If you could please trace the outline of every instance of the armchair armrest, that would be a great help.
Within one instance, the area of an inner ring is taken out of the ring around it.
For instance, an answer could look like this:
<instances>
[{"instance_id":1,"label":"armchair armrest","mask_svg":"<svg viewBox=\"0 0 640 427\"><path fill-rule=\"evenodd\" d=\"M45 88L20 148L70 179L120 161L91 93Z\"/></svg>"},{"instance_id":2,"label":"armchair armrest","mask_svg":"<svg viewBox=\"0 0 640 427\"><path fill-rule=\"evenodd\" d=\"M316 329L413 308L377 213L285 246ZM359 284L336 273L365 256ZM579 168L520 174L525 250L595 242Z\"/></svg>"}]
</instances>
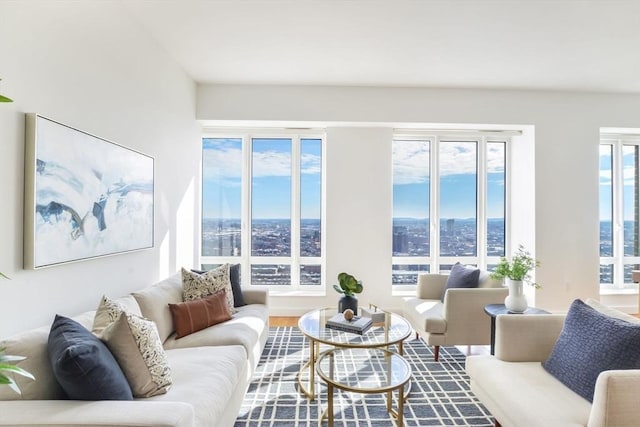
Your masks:
<instances>
[{"instance_id":1,"label":"armchair armrest","mask_svg":"<svg viewBox=\"0 0 640 427\"><path fill-rule=\"evenodd\" d=\"M82 401L60 400L22 400L20 401L0 401L0 425L42 426L51 425L59 426L64 425L97 425L126 426L191 427L194 423L194 414L193 409L188 403L144 400L130 401Z\"/></svg>"},{"instance_id":2,"label":"armchair armrest","mask_svg":"<svg viewBox=\"0 0 640 427\"><path fill-rule=\"evenodd\" d=\"M442 316L446 322L447 343L458 344L482 345L490 343L490 318L484 311L484 307L489 304L495 304L503 302L508 293L508 289L504 288L453 288L448 289L444 299Z\"/></svg>"},{"instance_id":3,"label":"armchair armrest","mask_svg":"<svg viewBox=\"0 0 640 427\"><path fill-rule=\"evenodd\" d=\"M439 300L445 287L448 276L440 274L419 274L418 278L416 294L417 298L424 299Z\"/></svg>"},{"instance_id":4,"label":"armchair armrest","mask_svg":"<svg viewBox=\"0 0 640 427\"><path fill-rule=\"evenodd\" d=\"M612 370L600 373L596 382L592 408L588 422L588 427L625 426L636 426L640 417L638 390L640 390L640 370Z\"/></svg>"},{"instance_id":5,"label":"armchair armrest","mask_svg":"<svg viewBox=\"0 0 640 427\"><path fill-rule=\"evenodd\" d=\"M563 327L565 315L555 314L525 315L507 314L497 316L496 321L495 356L501 360L511 362L542 362L548 358Z\"/></svg>"},{"instance_id":6,"label":"armchair armrest","mask_svg":"<svg viewBox=\"0 0 640 427\"><path fill-rule=\"evenodd\" d=\"M261 304L268 305L269 295L268 290L264 289L249 289L247 290L243 289L242 294L244 300L246 304Z\"/></svg>"}]
</instances>

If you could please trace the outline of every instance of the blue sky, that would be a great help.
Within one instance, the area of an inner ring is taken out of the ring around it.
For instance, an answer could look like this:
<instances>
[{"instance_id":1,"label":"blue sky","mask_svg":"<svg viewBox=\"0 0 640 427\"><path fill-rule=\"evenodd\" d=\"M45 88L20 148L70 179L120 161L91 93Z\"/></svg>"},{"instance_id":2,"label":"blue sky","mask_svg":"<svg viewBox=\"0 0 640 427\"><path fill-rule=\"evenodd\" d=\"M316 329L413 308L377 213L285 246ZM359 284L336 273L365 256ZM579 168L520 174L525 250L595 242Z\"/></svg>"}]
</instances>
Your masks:
<instances>
[{"instance_id":1,"label":"blue sky","mask_svg":"<svg viewBox=\"0 0 640 427\"><path fill-rule=\"evenodd\" d=\"M600 179L599 208L601 221L610 221L612 216L612 168L611 145L600 145ZM623 148L623 204L624 220L629 221L634 219L634 207L635 203L634 190L635 161L634 150L634 146L626 144Z\"/></svg>"},{"instance_id":2,"label":"blue sky","mask_svg":"<svg viewBox=\"0 0 640 427\"><path fill-rule=\"evenodd\" d=\"M251 184L253 217L261 219L289 218L291 206L291 139L254 139L252 155L253 177ZM241 213L241 172L242 164L241 139L221 139L209 140L205 139L203 143L203 217L208 218L239 218ZM303 219L320 218L321 206L321 141L317 139L302 139L301 144L301 213Z\"/></svg>"},{"instance_id":3,"label":"blue sky","mask_svg":"<svg viewBox=\"0 0 640 427\"><path fill-rule=\"evenodd\" d=\"M440 142L439 169L440 218L476 218L477 186L477 144L472 142ZM430 141L393 141L393 172L394 176L393 197L394 217L425 218L429 217L429 187L430 173L429 169L431 150ZM487 157L488 166L487 187L487 213L489 218L504 218L504 143L489 143Z\"/></svg>"},{"instance_id":4,"label":"blue sky","mask_svg":"<svg viewBox=\"0 0 640 427\"><path fill-rule=\"evenodd\" d=\"M241 210L241 170L242 164L241 139L217 139L204 139L203 146L203 213L205 218L239 218ZM254 139L252 157L254 175L252 181L253 217L262 219L273 218L288 218L290 214L291 141L287 139ZM429 210L429 143L424 141L402 141L394 144L394 172L393 201L395 217L427 218ZM441 218L472 218L476 216L476 143L453 143L441 144L440 187L441 202L440 209ZM302 218L320 218L321 208L321 140L307 139L301 143L301 202ZM504 144L490 144L488 156L489 169L487 195L488 217L501 219L504 215Z\"/></svg>"}]
</instances>

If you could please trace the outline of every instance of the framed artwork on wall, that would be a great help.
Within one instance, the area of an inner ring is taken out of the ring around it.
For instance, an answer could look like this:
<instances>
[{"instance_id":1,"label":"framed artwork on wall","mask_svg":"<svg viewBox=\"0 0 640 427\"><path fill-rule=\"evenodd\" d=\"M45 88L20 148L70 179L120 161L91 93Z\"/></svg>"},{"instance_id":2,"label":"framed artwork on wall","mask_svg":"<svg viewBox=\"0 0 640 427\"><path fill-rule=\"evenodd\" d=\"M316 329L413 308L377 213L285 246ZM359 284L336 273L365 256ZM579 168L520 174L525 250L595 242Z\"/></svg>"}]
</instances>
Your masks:
<instances>
[{"instance_id":1,"label":"framed artwork on wall","mask_svg":"<svg viewBox=\"0 0 640 427\"><path fill-rule=\"evenodd\" d=\"M154 246L154 158L147 155L33 113L27 113L26 118L25 174L24 248L24 268L35 269L126 252L150 248Z\"/></svg>"}]
</instances>

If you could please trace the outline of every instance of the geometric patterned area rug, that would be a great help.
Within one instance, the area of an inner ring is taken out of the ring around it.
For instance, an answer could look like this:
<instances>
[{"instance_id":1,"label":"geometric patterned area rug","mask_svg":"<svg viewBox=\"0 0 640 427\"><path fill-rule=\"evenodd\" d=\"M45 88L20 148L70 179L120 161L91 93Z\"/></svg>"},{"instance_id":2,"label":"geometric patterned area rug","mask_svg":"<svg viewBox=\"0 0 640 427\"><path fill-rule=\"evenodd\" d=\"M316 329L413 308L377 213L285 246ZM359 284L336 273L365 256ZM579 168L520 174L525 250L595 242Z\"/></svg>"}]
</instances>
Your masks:
<instances>
[{"instance_id":1,"label":"geometric patterned area rug","mask_svg":"<svg viewBox=\"0 0 640 427\"><path fill-rule=\"evenodd\" d=\"M268 340L236 421L235 427L298 426L318 426L318 417L326 406L326 388L316 375L316 400L310 401L298 390L297 377L300 368L308 358L308 344L297 327L270 327ZM403 356L410 364L412 371L411 390L405 402L403 423L407 426L493 426L492 417L469 389L469 379L464 370L465 355L454 347L440 347L440 362L434 362L431 349L413 335L403 343ZM334 389L334 422L336 426L361 427L388 427L396 425L386 409L386 400L384 394L357 394Z\"/></svg>"}]
</instances>

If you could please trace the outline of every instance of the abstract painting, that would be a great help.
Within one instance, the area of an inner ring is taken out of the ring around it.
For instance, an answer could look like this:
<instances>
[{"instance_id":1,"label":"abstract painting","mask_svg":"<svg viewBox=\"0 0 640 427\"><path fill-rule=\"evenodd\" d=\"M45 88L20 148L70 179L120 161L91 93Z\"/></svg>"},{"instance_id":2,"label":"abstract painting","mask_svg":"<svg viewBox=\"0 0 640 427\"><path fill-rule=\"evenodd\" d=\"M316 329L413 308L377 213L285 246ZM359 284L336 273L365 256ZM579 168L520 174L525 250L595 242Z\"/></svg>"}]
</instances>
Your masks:
<instances>
[{"instance_id":1,"label":"abstract painting","mask_svg":"<svg viewBox=\"0 0 640 427\"><path fill-rule=\"evenodd\" d=\"M154 241L154 158L30 112L26 117L25 182L24 267L34 269L97 257L153 247Z\"/></svg>"}]
</instances>

